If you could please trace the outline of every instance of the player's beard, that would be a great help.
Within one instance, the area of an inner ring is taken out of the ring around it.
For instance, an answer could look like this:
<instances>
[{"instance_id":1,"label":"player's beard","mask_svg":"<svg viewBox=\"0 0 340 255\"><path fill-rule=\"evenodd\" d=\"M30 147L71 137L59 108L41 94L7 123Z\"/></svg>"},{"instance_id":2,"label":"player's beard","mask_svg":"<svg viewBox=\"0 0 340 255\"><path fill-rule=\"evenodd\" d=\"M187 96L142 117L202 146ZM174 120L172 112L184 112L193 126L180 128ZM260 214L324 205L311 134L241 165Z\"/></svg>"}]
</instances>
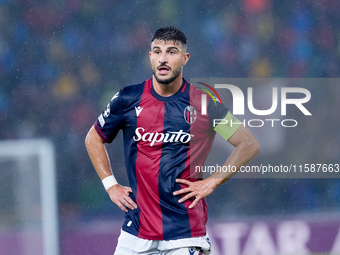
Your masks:
<instances>
[{"instance_id":1,"label":"player's beard","mask_svg":"<svg viewBox=\"0 0 340 255\"><path fill-rule=\"evenodd\" d=\"M171 83L180 75L182 70L182 66L180 66L174 70L172 75L171 77L162 79L162 78L157 76L156 73L156 69L152 69L152 72L155 77L157 82L161 84L167 85Z\"/></svg>"}]
</instances>

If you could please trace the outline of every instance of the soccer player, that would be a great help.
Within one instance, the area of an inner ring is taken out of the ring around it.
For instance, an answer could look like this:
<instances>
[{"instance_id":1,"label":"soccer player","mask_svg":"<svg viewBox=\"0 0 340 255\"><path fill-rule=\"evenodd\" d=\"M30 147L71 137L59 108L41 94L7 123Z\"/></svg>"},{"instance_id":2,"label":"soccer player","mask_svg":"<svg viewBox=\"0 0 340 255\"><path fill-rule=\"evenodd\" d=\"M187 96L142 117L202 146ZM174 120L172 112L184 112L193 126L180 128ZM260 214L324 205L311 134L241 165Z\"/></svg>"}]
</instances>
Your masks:
<instances>
[{"instance_id":1,"label":"soccer player","mask_svg":"<svg viewBox=\"0 0 340 255\"><path fill-rule=\"evenodd\" d=\"M203 91L188 83L183 77L183 66L187 64L189 57L187 50L187 37L176 27L165 27L157 30L152 39L149 55L153 74L152 78L139 84L125 87L113 96L107 107L98 118L88 133L85 142L92 163L111 199L125 214L125 219L114 255L145 254L174 254L179 255L210 254L210 242L206 232L207 208L205 198L209 195L220 185L232 177L233 172L216 172L204 180L201 173L195 172L195 166L203 166L217 132L236 148L223 165L232 166L238 169L256 156L259 151L259 145L250 131L243 126L229 123L237 121L221 103L206 97L202 97ZM113 141L120 129L123 131L125 161L130 187L121 186L114 177L105 145ZM216 119L223 120L217 125Z\"/></svg>"}]
</instances>

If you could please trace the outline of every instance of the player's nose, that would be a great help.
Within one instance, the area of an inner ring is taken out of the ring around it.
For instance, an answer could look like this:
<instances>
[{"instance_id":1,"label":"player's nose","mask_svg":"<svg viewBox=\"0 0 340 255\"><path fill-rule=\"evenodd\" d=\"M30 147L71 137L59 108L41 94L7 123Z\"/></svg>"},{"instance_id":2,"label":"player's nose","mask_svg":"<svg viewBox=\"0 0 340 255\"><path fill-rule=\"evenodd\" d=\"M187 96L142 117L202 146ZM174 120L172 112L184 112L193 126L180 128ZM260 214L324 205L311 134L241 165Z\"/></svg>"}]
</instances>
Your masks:
<instances>
[{"instance_id":1,"label":"player's nose","mask_svg":"<svg viewBox=\"0 0 340 255\"><path fill-rule=\"evenodd\" d=\"M159 59L159 63L163 64L161 63L167 63L168 61L167 54L166 53L162 53Z\"/></svg>"}]
</instances>

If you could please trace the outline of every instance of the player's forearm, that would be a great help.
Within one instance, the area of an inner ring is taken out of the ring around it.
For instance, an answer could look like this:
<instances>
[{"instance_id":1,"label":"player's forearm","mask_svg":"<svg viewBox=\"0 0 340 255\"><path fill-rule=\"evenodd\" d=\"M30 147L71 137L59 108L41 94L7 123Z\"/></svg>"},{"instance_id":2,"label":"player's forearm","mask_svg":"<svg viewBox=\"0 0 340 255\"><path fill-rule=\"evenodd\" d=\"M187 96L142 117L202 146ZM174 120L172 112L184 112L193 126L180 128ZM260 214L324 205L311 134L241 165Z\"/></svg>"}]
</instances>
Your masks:
<instances>
[{"instance_id":1,"label":"player's forearm","mask_svg":"<svg viewBox=\"0 0 340 255\"><path fill-rule=\"evenodd\" d=\"M97 173L101 180L113 174L112 173L110 162L105 146L103 142L96 132L93 126L88 133L86 137L85 142L86 148L89 155L92 163Z\"/></svg>"},{"instance_id":2,"label":"player's forearm","mask_svg":"<svg viewBox=\"0 0 340 255\"><path fill-rule=\"evenodd\" d=\"M233 152L223 165L225 167L221 167L221 169L231 169L232 166L237 171L217 171L209 177L215 183L216 187L222 184L231 178L239 171L241 167L246 165L259 153L260 149L259 145L256 139L253 136L252 139L247 141L243 141L238 144Z\"/></svg>"}]
</instances>

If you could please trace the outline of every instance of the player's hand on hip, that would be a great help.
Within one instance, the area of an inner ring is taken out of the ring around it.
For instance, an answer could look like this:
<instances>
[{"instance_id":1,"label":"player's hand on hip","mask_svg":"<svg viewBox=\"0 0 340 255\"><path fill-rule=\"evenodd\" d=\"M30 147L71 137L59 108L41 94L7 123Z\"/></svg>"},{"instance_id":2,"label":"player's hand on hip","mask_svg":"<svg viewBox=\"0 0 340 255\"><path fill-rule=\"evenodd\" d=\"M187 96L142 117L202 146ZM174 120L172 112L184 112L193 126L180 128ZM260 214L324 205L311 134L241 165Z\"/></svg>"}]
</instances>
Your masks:
<instances>
[{"instance_id":1,"label":"player's hand on hip","mask_svg":"<svg viewBox=\"0 0 340 255\"><path fill-rule=\"evenodd\" d=\"M110 198L122 211L127 212L128 212L128 209L132 210L137 209L137 204L129 197L129 193L132 193L132 189L129 187L125 187L118 184L117 184L107 189L108 195L109 193Z\"/></svg>"},{"instance_id":2,"label":"player's hand on hip","mask_svg":"<svg viewBox=\"0 0 340 255\"><path fill-rule=\"evenodd\" d=\"M176 182L179 183L183 184L187 186L186 188L183 188L173 193L175 196L178 195L187 194L177 201L180 203L184 202L187 200L193 197L195 197L194 201L190 204L189 209L193 208L199 201L200 200L206 197L212 193L216 188L217 186L214 181L214 180L210 178L199 181L191 182L187 180L183 179L176 179Z\"/></svg>"}]
</instances>

